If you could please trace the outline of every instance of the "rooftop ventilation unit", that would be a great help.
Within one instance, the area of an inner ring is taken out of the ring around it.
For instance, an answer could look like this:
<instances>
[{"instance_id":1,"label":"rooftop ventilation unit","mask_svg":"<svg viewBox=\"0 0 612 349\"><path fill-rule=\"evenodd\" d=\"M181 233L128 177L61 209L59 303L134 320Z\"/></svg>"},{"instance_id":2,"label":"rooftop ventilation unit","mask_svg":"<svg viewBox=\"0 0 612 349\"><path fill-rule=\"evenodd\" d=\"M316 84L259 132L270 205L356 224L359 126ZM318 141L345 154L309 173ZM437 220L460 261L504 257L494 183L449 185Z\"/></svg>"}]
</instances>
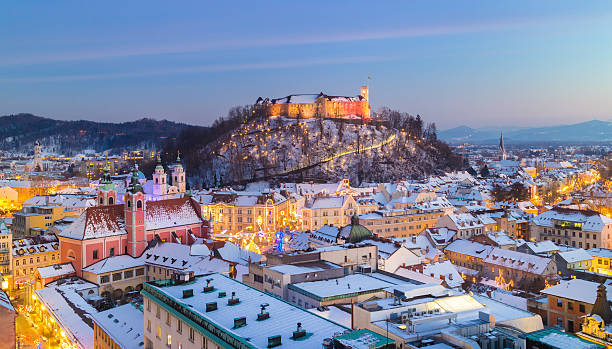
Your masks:
<instances>
[{"instance_id":1,"label":"rooftop ventilation unit","mask_svg":"<svg viewBox=\"0 0 612 349\"><path fill-rule=\"evenodd\" d=\"M211 278L207 279L206 278L207 285L203 290L204 293L209 293L214 291L214 286L210 286L210 284L213 279Z\"/></svg>"},{"instance_id":2,"label":"rooftop ventilation unit","mask_svg":"<svg viewBox=\"0 0 612 349\"><path fill-rule=\"evenodd\" d=\"M293 339L298 339L306 336L306 332L302 327L302 326L301 322L298 322L297 325L297 330L293 332L292 340Z\"/></svg>"},{"instance_id":3,"label":"rooftop ventilation unit","mask_svg":"<svg viewBox=\"0 0 612 349\"><path fill-rule=\"evenodd\" d=\"M229 299L228 300L228 305L231 306L235 305L239 303L241 303L240 302L239 298L235 297L235 292L232 292L231 298Z\"/></svg>"},{"instance_id":4,"label":"rooftop ventilation unit","mask_svg":"<svg viewBox=\"0 0 612 349\"><path fill-rule=\"evenodd\" d=\"M246 326L247 324L246 317L237 317L239 318L234 318L234 324L233 328L235 329Z\"/></svg>"},{"instance_id":5,"label":"rooftop ventilation unit","mask_svg":"<svg viewBox=\"0 0 612 349\"><path fill-rule=\"evenodd\" d=\"M261 305L261 311L258 315L257 317L257 321L262 321L270 318L270 317L269 313L265 311L267 306L269 306L269 304L268 303L264 303L262 304Z\"/></svg>"},{"instance_id":6,"label":"rooftop ventilation unit","mask_svg":"<svg viewBox=\"0 0 612 349\"><path fill-rule=\"evenodd\" d=\"M182 298L188 298L193 296L193 289L185 289L187 290L183 290L183 294Z\"/></svg>"},{"instance_id":7,"label":"rooftop ventilation unit","mask_svg":"<svg viewBox=\"0 0 612 349\"><path fill-rule=\"evenodd\" d=\"M272 336L268 337L268 343L267 348L271 348L279 346L282 344L281 337L280 335L275 335L277 336Z\"/></svg>"},{"instance_id":8,"label":"rooftop ventilation unit","mask_svg":"<svg viewBox=\"0 0 612 349\"><path fill-rule=\"evenodd\" d=\"M210 303L206 303L206 312L210 312L216 310L217 310L217 302L208 302Z\"/></svg>"}]
</instances>

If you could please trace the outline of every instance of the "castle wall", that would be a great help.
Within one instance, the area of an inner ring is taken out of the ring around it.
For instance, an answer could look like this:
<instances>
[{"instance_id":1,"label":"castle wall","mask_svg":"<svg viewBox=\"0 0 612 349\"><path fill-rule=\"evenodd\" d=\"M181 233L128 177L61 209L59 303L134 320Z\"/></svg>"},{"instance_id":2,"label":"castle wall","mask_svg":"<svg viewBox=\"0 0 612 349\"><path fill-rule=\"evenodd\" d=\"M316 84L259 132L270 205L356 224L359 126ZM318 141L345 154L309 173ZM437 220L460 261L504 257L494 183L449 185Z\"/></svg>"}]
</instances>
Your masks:
<instances>
[{"instance_id":1,"label":"castle wall","mask_svg":"<svg viewBox=\"0 0 612 349\"><path fill-rule=\"evenodd\" d=\"M290 118L300 118L307 119L314 118L319 116L329 118L340 118L355 115L364 118L369 119L370 115L368 101L364 100L360 101L330 101L326 99L313 103L288 103L269 105L264 107L268 116L282 116Z\"/></svg>"}]
</instances>

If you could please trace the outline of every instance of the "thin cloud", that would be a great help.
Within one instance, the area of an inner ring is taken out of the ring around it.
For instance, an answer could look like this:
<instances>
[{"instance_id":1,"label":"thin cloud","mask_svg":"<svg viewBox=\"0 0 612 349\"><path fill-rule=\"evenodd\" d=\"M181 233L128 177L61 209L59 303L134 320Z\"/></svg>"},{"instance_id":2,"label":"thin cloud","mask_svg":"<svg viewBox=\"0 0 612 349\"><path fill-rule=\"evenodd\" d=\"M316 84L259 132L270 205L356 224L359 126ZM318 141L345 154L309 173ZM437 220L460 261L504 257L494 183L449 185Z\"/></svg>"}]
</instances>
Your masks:
<instances>
[{"instance_id":1,"label":"thin cloud","mask_svg":"<svg viewBox=\"0 0 612 349\"><path fill-rule=\"evenodd\" d=\"M363 56L361 57L341 57L320 59L257 63L229 64L214 64L162 70L140 72L118 73L84 74L48 76L18 77L14 77L0 78L0 82L15 83L52 82L89 80L112 79L134 78L166 75L215 72L241 71L271 69L281 69L301 67L323 65L362 63L386 61L401 59L401 57L391 56Z\"/></svg>"},{"instance_id":2,"label":"thin cloud","mask_svg":"<svg viewBox=\"0 0 612 349\"><path fill-rule=\"evenodd\" d=\"M359 32L334 34L327 33L309 36L291 36L268 38L260 38L189 43L162 45L151 47L121 48L105 49L97 51L65 52L54 54L38 55L30 58L22 57L0 60L0 66L6 66L28 64L38 64L73 61L81 61L157 55L189 53L227 49L244 49L256 47L277 47L336 43L375 40L395 39L443 35L454 35L466 33L502 30L532 25L545 25L553 20L532 19L528 18L482 23L411 28L404 28L389 30L371 30Z\"/></svg>"}]
</instances>

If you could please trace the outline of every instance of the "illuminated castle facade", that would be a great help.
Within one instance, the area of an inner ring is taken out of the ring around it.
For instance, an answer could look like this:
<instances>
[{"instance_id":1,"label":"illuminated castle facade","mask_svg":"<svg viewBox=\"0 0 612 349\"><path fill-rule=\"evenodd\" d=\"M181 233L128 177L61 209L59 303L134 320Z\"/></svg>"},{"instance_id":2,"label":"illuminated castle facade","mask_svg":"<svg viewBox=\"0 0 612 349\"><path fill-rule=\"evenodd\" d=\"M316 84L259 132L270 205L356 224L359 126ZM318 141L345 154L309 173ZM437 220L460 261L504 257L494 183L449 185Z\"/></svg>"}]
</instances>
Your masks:
<instances>
[{"instance_id":1,"label":"illuminated castle facade","mask_svg":"<svg viewBox=\"0 0 612 349\"><path fill-rule=\"evenodd\" d=\"M281 116L291 118L302 118L306 119L319 117L328 118L358 118L370 121L369 90L367 86L361 86L359 96L331 96L323 93L315 94L299 94L291 95L281 98L272 99L259 97L255 104L255 109L263 112L265 116Z\"/></svg>"}]
</instances>

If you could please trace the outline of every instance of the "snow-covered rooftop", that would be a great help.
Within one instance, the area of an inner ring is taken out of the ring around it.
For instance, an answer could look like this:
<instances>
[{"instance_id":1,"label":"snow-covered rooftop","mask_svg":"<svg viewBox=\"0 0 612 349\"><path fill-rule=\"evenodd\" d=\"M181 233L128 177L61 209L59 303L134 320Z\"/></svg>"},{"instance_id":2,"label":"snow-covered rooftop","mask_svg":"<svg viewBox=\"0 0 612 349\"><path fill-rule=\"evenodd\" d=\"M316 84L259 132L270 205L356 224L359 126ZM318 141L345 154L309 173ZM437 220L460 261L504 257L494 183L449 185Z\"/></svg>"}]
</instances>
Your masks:
<instances>
[{"instance_id":1,"label":"snow-covered rooftop","mask_svg":"<svg viewBox=\"0 0 612 349\"><path fill-rule=\"evenodd\" d=\"M144 316L142 310L129 303L97 313L92 314L92 318L95 323L104 330L120 348L125 348L136 349L144 347Z\"/></svg>"},{"instance_id":2,"label":"snow-covered rooftop","mask_svg":"<svg viewBox=\"0 0 612 349\"><path fill-rule=\"evenodd\" d=\"M215 324L219 329L239 341L244 341L249 338L248 344L258 348L267 348L269 336L281 335L282 344L275 348L320 348L324 339L333 337L335 333L344 332L348 328L319 316L220 274L216 273L195 278L193 282L177 285L167 285L162 282L149 282L144 285L144 296L149 298L150 292L160 293L174 300L177 306L182 306L180 311L187 316L192 317ZM297 327L298 322L302 324L302 328L307 332L307 337L298 341L290 338ZM268 304L266 310L271 315L268 319L261 321L255 321L263 303ZM206 293L200 292L207 284L206 279L211 279L210 285L216 288L214 292ZM239 300L238 304L229 306L227 300L233 291ZM246 325L236 328L233 320L240 317L246 317ZM218 309L206 312L205 303L216 302ZM194 296L183 298L183 290L194 289ZM225 291L227 296L219 299L219 291Z\"/></svg>"}]
</instances>

